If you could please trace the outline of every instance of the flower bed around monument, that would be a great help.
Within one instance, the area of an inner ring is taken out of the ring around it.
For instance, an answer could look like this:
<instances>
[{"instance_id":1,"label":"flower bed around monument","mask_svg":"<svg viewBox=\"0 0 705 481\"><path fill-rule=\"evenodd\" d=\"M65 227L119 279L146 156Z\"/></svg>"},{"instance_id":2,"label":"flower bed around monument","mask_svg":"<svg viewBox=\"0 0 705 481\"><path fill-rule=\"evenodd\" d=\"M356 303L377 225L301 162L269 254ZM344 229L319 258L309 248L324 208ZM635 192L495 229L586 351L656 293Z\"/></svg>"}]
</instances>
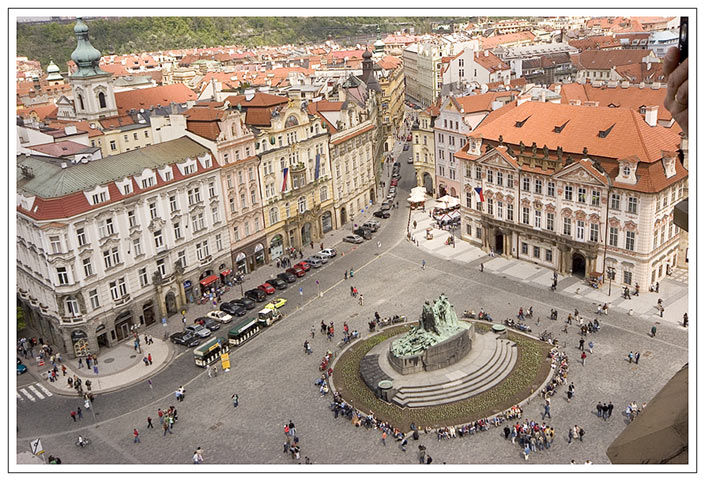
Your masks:
<instances>
[{"instance_id":1,"label":"flower bed around monument","mask_svg":"<svg viewBox=\"0 0 705 481\"><path fill-rule=\"evenodd\" d=\"M491 415L517 404L527 398L544 382L550 372L550 361L546 361L550 345L512 331L508 332L507 337L517 344L518 352L517 362L512 371L501 383L482 393L469 399L441 406L424 408L401 408L378 399L372 391L367 387L360 374L360 361L373 347L389 338L403 333L409 329L410 324L390 328L371 338L359 341L342 353L336 364L333 374L333 381L335 388L345 400L361 411L373 412L377 418L401 427L406 426L413 422L419 426L430 427L455 425ZM477 329L484 330L485 323L474 321Z\"/></svg>"}]
</instances>

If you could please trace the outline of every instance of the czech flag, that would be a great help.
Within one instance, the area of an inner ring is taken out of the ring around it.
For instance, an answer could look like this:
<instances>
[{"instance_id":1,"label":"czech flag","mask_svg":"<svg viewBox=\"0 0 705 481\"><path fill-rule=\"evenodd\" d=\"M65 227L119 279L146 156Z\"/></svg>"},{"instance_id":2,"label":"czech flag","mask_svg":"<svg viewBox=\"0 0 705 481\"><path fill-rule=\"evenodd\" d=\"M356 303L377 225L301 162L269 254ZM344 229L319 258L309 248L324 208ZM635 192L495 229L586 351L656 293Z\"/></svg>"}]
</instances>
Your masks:
<instances>
[{"instance_id":1,"label":"czech flag","mask_svg":"<svg viewBox=\"0 0 705 481\"><path fill-rule=\"evenodd\" d=\"M484 202L484 197L481 186L480 187L473 188L479 197L480 201L480 202Z\"/></svg>"},{"instance_id":2,"label":"czech flag","mask_svg":"<svg viewBox=\"0 0 705 481\"><path fill-rule=\"evenodd\" d=\"M283 192L286 191L287 182L288 178L288 172L289 168L284 168L283 173L283 182L281 191Z\"/></svg>"}]
</instances>

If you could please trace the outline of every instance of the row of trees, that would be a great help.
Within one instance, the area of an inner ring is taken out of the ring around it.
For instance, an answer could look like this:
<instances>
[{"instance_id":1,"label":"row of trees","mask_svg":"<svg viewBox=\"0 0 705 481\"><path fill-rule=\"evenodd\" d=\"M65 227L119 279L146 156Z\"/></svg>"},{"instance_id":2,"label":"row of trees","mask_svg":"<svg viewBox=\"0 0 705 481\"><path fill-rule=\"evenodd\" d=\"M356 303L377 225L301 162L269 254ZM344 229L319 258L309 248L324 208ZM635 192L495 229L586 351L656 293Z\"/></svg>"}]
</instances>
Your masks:
<instances>
[{"instance_id":1,"label":"row of trees","mask_svg":"<svg viewBox=\"0 0 705 481\"><path fill-rule=\"evenodd\" d=\"M144 51L154 51L183 48L206 47L221 45L240 45L246 47L290 44L319 43L331 38L335 39L358 38L365 35L373 39L378 25L382 33L413 27L417 33L429 32L431 23L450 19L423 17L273 17L120 17L87 19L92 44L103 54L123 54ZM40 61L46 67L51 57L62 69L76 45L73 29L74 22L52 23L17 24L17 55Z\"/></svg>"}]
</instances>

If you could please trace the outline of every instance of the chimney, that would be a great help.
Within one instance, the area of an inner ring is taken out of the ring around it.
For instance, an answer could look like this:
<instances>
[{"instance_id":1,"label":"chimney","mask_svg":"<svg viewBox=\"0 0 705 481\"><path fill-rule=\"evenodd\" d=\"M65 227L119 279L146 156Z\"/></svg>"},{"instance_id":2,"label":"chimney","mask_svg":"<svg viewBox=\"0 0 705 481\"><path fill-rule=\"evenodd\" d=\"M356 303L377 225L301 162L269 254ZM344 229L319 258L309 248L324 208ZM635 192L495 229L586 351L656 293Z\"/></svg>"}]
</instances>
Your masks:
<instances>
[{"instance_id":1,"label":"chimney","mask_svg":"<svg viewBox=\"0 0 705 481\"><path fill-rule=\"evenodd\" d=\"M526 102L531 100L531 95L529 94L524 94L526 95L521 95L517 97L517 106L518 106Z\"/></svg>"},{"instance_id":2,"label":"chimney","mask_svg":"<svg viewBox=\"0 0 705 481\"><path fill-rule=\"evenodd\" d=\"M484 56L487 57L489 56L489 52L488 50L484 50Z\"/></svg>"},{"instance_id":3,"label":"chimney","mask_svg":"<svg viewBox=\"0 0 705 481\"><path fill-rule=\"evenodd\" d=\"M646 110L645 117L646 122L649 126L653 127L657 125L657 120L658 106L654 105L652 106L648 106L644 109Z\"/></svg>"},{"instance_id":4,"label":"chimney","mask_svg":"<svg viewBox=\"0 0 705 481\"><path fill-rule=\"evenodd\" d=\"M67 164L66 162L62 162L61 164L61 168L63 169L67 168Z\"/></svg>"},{"instance_id":5,"label":"chimney","mask_svg":"<svg viewBox=\"0 0 705 481\"><path fill-rule=\"evenodd\" d=\"M540 99L542 103L545 103L546 101L546 93L545 89L542 89L541 92Z\"/></svg>"},{"instance_id":6,"label":"chimney","mask_svg":"<svg viewBox=\"0 0 705 481\"><path fill-rule=\"evenodd\" d=\"M249 88L244 91L245 99L248 102L253 99L255 95L255 90L250 88Z\"/></svg>"},{"instance_id":7,"label":"chimney","mask_svg":"<svg viewBox=\"0 0 705 481\"><path fill-rule=\"evenodd\" d=\"M621 86L623 88L628 88L629 86L629 81L625 80L626 81L622 81Z\"/></svg>"},{"instance_id":8,"label":"chimney","mask_svg":"<svg viewBox=\"0 0 705 481\"><path fill-rule=\"evenodd\" d=\"M77 130L75 125L67 125L66 127L65 125L64 131L66 135L72 135L77 133Z\"/></svg>"},{"instance_id":9,"label":"chimney","mask_svg":"<svg viewBox=\"0 0 705 481\"><path fill-rule=\"evenodd\" d=\"M569 102L570 105L574 105L578 106L581 105L581 101L578 99L570 99Z\"/></svg>"},{"instance_id":10,"label":"chimney","mask_svg":"<svg viewBox=\"0 0 705 481\"><path fill-rule=\"evenodd\" d=\"M645 87L645 83L643 81L639 83L639 88L642 89Z\"/></svg>"},{"instance_id":11,"label":"chimney","mask_svg":"<svg viewBox=\"0 0 705 481\"><path fill-rule=\"evenodd\" d=\"M585 101L583 104L584 106L595 107L599 106L599 101Z\"/></svg>"},{"instance_id":12,"label":"chimney","mask_svg":"<svg viewBox=\"0 0 705 481\"><path fill-rule=\"evenodd\" d=\"M554 87L554 92L559 95L560 95L561 91L561 86L560 84L556 84Z\"/></svg>"}]
</instances>

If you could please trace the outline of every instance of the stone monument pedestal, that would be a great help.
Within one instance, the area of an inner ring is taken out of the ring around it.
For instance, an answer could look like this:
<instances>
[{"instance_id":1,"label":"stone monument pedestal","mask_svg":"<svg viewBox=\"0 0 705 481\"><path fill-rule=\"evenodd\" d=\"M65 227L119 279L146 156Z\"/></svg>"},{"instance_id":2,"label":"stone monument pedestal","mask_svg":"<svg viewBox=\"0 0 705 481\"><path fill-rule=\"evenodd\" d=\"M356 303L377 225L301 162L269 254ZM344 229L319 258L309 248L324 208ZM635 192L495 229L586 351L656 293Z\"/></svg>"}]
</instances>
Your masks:
<instances>
[{"instance_id":1,"label":"stone monument pedestal","mask_svg":"<svg viewBox=\"0 0 705 481\"><path fill-rule=\"evenodd\" d=\"M470 324L470 327L461 331L449 338L431 346L422 353L404 356L397 356L393 351L391 343L387 355L388 362L397 372L403 375L426 371L431 371L447 367L463 359L472 350L472 342L475 336L474 325Z\"/></svg>"}]
</instances>

